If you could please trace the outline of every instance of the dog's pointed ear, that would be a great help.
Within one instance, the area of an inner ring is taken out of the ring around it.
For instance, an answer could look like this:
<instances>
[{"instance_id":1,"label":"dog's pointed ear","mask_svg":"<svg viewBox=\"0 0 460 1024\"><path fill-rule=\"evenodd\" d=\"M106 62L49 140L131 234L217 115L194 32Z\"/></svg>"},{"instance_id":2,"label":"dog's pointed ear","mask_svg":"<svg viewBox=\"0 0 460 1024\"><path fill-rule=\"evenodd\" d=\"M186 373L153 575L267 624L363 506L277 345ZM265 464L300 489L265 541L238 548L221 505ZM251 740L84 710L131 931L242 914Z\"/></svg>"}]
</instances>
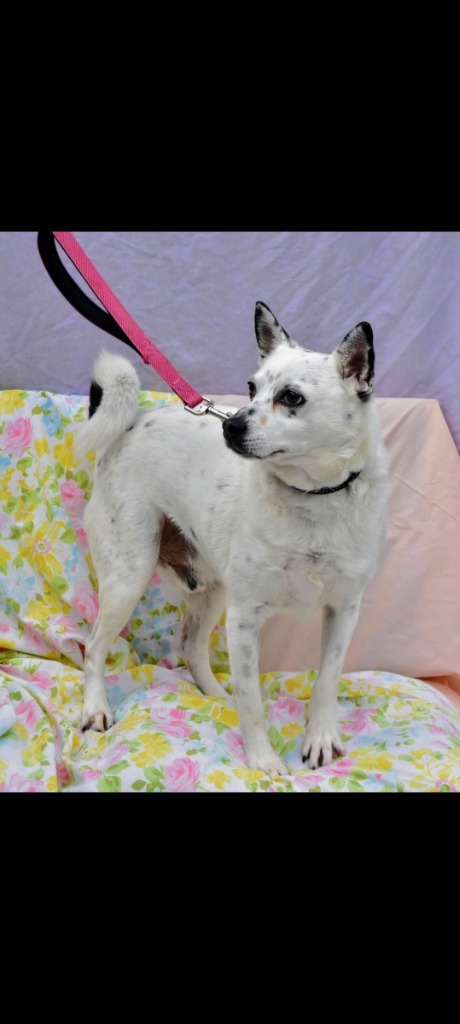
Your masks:
<instances>
[{"instance_id":1,"label":"dog's pointed ear","mask_svg":"<svg viewBox=\"0 0 460 1024\"><path fill-rule=\"evenodd\" d=\"M363 401L370 397L373 389L374 375L374 363L373 332L369 322L359 322L345 337L334 353L339 371L343 379L351 384L357 394Z\"/></svg>"},{"instance_id":2,"label":"dog's pointed ear","mask_svg":"<svg viewBox=\"0 0 460 1024\"><path fill-rule=\"evenodd\" d=\"M265 303L258 301L255 307L255 331L261 359L263 359L268 355L281 343L286 343L294 348L295 344L287 333L280 324L270 309Z\"/></svg>"}]
</instances>

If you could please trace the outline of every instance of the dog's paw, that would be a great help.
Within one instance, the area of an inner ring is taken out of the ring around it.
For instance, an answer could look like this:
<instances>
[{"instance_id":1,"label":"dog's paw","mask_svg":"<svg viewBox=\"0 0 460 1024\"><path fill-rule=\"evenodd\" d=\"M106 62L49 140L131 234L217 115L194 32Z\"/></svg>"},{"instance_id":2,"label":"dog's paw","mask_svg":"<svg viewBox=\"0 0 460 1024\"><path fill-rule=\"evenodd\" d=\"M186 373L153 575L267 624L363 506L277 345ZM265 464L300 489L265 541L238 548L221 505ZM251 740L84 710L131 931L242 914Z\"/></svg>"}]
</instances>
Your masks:
<instances>
[{"instance_id":1,"label":"dog's paw","mask_svg":"<svg viewBox=\"0 0 460 1024\"><path fill-rule=\"evenodd\" d=\"M319 716L308 722L302 747L302 759L303 763L307 762L310 768L314 769L328 765L336 758L344 756L345 752L334 717Z\"/></svg>"},{"instance_id":2,"label":"dog's paw","mask_svg":"<svg viewBox=\"0 0 460 1024\"><path fill-rule=\"evenodd\" d=\"M259 770L266 774L271 778L279 776L285 776L291 774L291 770L286 765L278 756L272 748L269 742L267 747L264 743L263 749L253 749L247 756L247 763L249 768Z\"/></svg>"},{"instance_id":3,"label":"dog's paw","mask_svg":"<svg viewBox=\"0 0 460 1024\"><path fill-rule=\"evenodd\" d=\"M94 709L93 708L83 709L81 721L81 727L82 731L91 730L102 732L106 731L112 727L114 720L112 712L106 707Z\"/></svg>"}]
</instances>

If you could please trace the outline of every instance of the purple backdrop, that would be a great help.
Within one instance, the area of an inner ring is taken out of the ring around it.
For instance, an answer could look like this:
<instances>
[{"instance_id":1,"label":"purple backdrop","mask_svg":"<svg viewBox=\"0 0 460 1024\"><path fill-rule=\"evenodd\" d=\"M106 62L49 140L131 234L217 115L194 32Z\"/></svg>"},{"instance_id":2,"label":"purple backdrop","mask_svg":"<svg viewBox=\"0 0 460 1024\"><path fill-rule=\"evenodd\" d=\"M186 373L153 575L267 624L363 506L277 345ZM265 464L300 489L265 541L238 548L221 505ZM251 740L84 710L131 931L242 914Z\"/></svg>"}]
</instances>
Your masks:
<instances>
[{"instance_id":1,"label":"purple backdrop","mask_svg":"<svg viewBox=\"0 0 460 1024\"><path fill-rule=\"evenodd\" d=\"M382 396L416 396L437 399L458 446L460 442L460 233L298 232L75 232L76 238L128 310L188 380L203 393L246 393L246 383L257 363L253 326L254 303L259 298L268 304L291 335L304 346L330 352L357 321L368 320L374 328L376 355L376 393ZM144 387L165 390L165 385L131 350L94 327L73 310L51 282L41 262L34 233L0 233L1 349L0 386L87 394L92 363L101 345L128 355L136 365Z\"/></svg>"}]
</instances>

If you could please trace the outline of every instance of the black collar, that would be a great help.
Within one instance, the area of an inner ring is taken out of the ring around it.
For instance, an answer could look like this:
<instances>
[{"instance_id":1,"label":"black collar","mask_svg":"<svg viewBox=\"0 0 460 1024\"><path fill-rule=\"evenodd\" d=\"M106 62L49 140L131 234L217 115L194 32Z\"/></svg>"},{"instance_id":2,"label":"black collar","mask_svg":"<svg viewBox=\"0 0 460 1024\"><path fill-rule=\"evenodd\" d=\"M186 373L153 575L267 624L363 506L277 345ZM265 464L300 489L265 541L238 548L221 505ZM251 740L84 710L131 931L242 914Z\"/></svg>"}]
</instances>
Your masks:
<instances>
[{"instance_id":1,"label":"black collar","mask_svg":"<svg viewBox=\"0 0 460 1024\"><path fill-rule=\"evenodd\" d=\"M294 490L311 495L321 495L333 493L345 488L359 476L361 471L351 473L345 481L336 487L324 487L319 489L307 491L294 487Z\"/></svg>"}]
</instances>

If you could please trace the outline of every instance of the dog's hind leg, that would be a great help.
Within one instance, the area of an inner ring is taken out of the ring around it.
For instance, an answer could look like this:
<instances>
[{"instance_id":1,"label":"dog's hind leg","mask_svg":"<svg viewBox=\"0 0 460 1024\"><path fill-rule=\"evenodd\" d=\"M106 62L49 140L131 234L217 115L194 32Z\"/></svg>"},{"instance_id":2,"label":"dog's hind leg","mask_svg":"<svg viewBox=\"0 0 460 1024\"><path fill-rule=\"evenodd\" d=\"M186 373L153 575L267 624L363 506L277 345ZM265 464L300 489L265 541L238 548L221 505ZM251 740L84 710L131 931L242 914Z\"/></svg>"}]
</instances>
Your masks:
<instances>
[{"instance_id":1,"label":"dog's hind leg","mask_svg":"<svg viewBox=\"0 0 460 1024\"><path fill-rule=\"evenodd\" d=\"M212 629L220 619L225 606L225 589L218 585L213 585L203 592L191 595L187 602L187 611L182 630L182 650L190 671L198 687L206 694L213 696L227 696L226 692L212 673L209 661L209 637Z\"/></svg>"},{"instance_id":2,"label":"dog's hind leg","mask_svg":"<svg viewBox=\"0 0 460 1024\"><path fill-rule=\"evenodd\" d=\"M104 681L104 669L109 647L127 623L135 607L146 589L157 562L159 547L159 538L149 538L149 543L143 545L138 542L128 544L125 536L122 550L117 550L116 539L107 530L103 536L98 536L98 545L91 548L97 555L95 562L99 584L99 613L85 651L85 691L81 725L83 730L90 729L104 731L113 725L113 715L108 706Z\"/></svg>"}]
</instances>

